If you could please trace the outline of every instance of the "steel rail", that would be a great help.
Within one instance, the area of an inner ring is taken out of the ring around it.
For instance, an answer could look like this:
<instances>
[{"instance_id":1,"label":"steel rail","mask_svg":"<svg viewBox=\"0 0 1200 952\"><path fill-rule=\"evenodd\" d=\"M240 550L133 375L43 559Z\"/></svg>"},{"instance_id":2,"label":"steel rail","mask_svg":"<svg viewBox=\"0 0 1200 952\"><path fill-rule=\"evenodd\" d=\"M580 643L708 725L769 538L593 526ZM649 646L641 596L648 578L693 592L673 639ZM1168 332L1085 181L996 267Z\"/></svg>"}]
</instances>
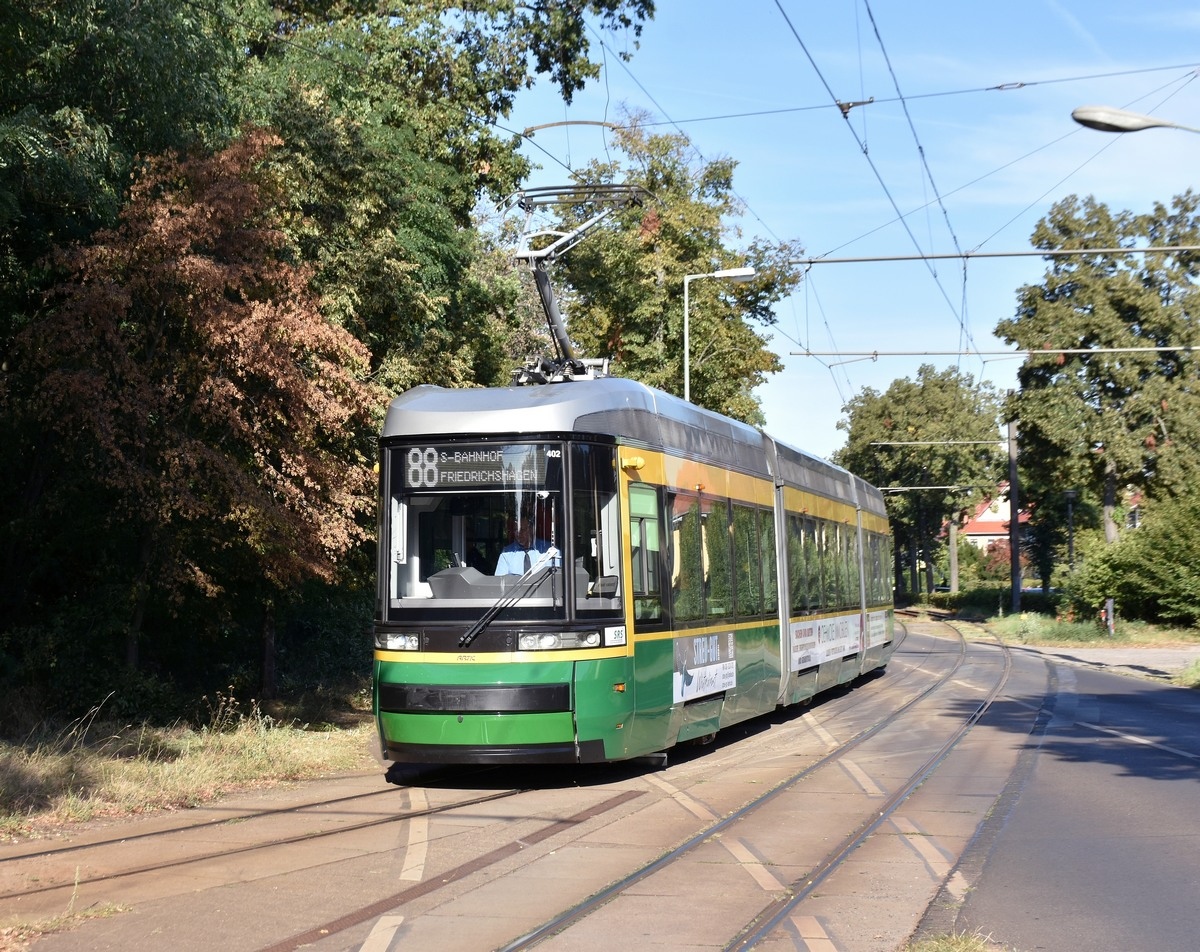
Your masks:
<instances>
[{"instance_id":1,"label":"steel rail","mask_svg":"<svg viewBox=\"0 0 1200 952\"><path fill-rule=\"evenodd\" d=\"M960 641L958 655L953 666L930 685L916 694L902 705L822 757L784 780L735 811L707 826L678 846L596 893L498 950L498 952L518 952L529 949L567 929L642 880L676 862L746 816L756 811L817 771L843 758L853 750L885 729L897 715L903 713L951 680L965 662L966 642L959 632Z\"/></svg>"}]
</instances>

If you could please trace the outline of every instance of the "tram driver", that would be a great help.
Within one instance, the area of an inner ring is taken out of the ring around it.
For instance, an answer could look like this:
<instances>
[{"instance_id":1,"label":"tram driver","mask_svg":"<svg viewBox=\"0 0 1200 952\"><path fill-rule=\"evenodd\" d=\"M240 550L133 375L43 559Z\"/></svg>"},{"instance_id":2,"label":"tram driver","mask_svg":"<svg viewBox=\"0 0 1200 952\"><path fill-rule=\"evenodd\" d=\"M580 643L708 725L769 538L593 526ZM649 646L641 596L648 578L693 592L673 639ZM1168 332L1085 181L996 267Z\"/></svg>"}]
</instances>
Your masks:
<instances>
[{"instance_id":1,"label":"tram driver","mask_svg":"<svg viewBox=\"0 0 1200 952\"><path fill-rule=\"evenodd\" d=\"M500 552L494 575L521 575L530 570L550 548L549 542L535 534L530 521L510 518L508 522L508 536L510 541ZM558 564L556 558L553 564Z\"/></svg>"}]
</instances>

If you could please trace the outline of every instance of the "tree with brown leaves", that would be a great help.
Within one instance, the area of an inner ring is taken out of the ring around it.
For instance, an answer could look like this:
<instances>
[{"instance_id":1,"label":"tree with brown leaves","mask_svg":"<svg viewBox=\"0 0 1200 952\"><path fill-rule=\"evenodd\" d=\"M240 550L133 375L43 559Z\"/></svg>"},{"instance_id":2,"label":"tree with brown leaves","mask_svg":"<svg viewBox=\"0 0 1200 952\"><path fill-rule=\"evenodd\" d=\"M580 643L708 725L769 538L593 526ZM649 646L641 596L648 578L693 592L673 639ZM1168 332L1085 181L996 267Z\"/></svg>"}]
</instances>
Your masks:
<instances>
[{"instance_id":1,"label":"tree with brown leaves","mask_svg":"<svg viewBox=\"0 0 1200 952\"><path fill-rule=\"evenodd\" d=\"M94 565L124 566L126 661L136 667L146 611L198 606L196 595L259 600L268 628L274 594L309 578L332 578L339 559L364 537L373 497L370 436L381 397L364 379L369 356L362 344L324 318L308 285L309 269L289 262L289 249L272 219L272 193L259 168L277 139L254 130L218 154L191 159L169 155L149 161L133 187L119 225L57 256L65 276L49 295L47 313L20 336L14 373L28 387L14 406L39 422L42 438L31 448L34 458L47 453L70 467L49 473L32 458L29 475L44 480L39 502L75 498L61 483L88 485L110 504L101 519L87 518L93 534L79 540L93 549L132 544L137 558L96 557Z\"/></svg>"}]
</instances>

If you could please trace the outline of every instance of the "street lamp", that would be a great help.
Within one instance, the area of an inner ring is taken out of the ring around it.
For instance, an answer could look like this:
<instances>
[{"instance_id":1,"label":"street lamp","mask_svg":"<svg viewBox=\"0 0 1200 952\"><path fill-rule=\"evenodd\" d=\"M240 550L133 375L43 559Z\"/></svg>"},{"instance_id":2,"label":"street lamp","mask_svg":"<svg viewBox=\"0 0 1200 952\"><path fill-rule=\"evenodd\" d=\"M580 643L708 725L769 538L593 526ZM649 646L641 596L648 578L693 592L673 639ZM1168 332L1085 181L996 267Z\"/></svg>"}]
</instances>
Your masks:
<instances>
[{"instance_id":1,"label":"street lamp","mask_svg":"<svg viewBox=\"0 0 1200 952\"><path fill-rule=\"evenodd\" d=\"M1089 105L1076 108L1072 113L1072 118L1081 125L1100 131L1121 133L1139 131L1151 128L1170 128L1199 133L1200 129L1190 127L1155 117L1106 106Z\"/></svg>"},{"instance_id":2,"label":"street lamp","mask_svg":"<svg viewBox=\"0 0 1200 952\"><path fill-rule=\"evenodd\" d=\"M684 279L684 336L683 340L684 354L684 400L690 402L690 344L689 321L689 283L693 280L705 278L725 279L741 283L749 281L756 277L757 271L752 267L741 267L737 268L718 270L712 272L686 275Z\"/></svg>"}]
</instances>

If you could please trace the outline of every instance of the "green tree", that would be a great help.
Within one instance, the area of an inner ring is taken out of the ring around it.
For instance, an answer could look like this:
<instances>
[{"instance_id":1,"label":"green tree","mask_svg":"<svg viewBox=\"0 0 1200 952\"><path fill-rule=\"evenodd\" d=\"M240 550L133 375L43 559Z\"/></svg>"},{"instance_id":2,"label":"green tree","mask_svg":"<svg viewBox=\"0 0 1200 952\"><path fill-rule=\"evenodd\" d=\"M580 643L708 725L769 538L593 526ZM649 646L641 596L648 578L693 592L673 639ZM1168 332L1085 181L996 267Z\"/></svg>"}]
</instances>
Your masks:
<instances>
[{"instance_id":1,"label":"green tree","mask_svg":"<svg viewBox=\"0 0 1200 952\"><path fill-rule=\"evenodd\" d=\"M960 589L968 589L981 580L986 558L985 552L967 539L960 536L957 543L958 551L957 563ZM937 569L944 585L950 578L950 569L949 546L947 546L939 558Z\"/></svg>"},{"instance_id":2,"label":"green tree","mask_svg":"<svg viewBox=\"0 0 1200 952\"><path fill-rule=\"evenodd\" d=\"M884 394L867 387L842 409L847 415L837 426L847 432L847 444L834 455L834 461L879 487L957 487L908 490L885 495L896 544L896 576L901 584L907 567L912 592L919 592L918 570L925 567L925 590L932 591L941 533L950 520L959 520L968 509L998 486L1004 466L998 433L999 397L991 386L953 368L937 371L929 364L920 366L916 379L897 379Z\"/></svg>"},{"instance_id":3,"label":"green tree","mask_svg":"<svg viewBox=\"0 0 1200 952\"><path fill-rule=\"evenodd\" d=\"M47 277L39 262L53 245L81 239L98 226L113 223L138 155L225 141L237 122L230 95L240 55L221 3L181 4L174 0L115 0L100 5L91 0L32 3L22 0L0 0L0 219L0 356L5 352L12 333L29 317L36 294Z\"/></svg>"},{"instance_id":4,"label":"green tree","mask_svg":"<svg viewBox=\"0 0 1200 952\"><path fill-rule=\"evenodd\" d=\"M1019 421L1021 462L1032 486L1054 494L1069 486L1088 491L1101 501L1106 539L1117 540L1116 513L1123 493L1132 488L1160 496L1179 492L1194 480L1193 448L1200 434L1200 405L1197 400L1195 347L1199 333L1194 318L1199 300L1191 283L1198 267L1195 254L1188 252L1177 255L1143 254L1072 255L1052 258L1043 283L1021 288L1016 316L997 325L997 335L1031 353L1019 371L1020 390L1008 409ZM1197 236L1196 197L1191 192L1174 200L1171 210L1158 205L1152 215L1112 214L1104 204L1072 196L1055 205L1034 231L1033 244L1042 249L1128 248L1164 240L1195 244ZM1054 511L1051 499L1030 498L1045 512ZM1096 354L1067 354L1059 349L1097 349ZM1112 348L1145 348L1144 352L1102 352Z\"/></svg>"},{"instance_id":5,"label":"green tree","mask_svg":"<svg viewBox=\"0 0 1200 952\"><path fill-rule=\"evenodd\" d=\"M1053 481L1044 482L1048 475L1044 467L1028 464L1032 459L1021 448L1020 493L1023 508L1029 515L1022 537L1023 550L1043 588L1065 585L1065 575L1069 572L1073 547L1075 564L1079 565L1085 541L1091 534L1102 531L1102 512L1096 496L1085 483L1079 488ZM1069 506L1066 495L1068 489L1076 494Z\"/></svg>"},{"instance_id":6,"label":"green tree","mask_svg":"<svg viewBox=\"0 0 1200 952\"><path fill-rule=\"evenodd\" d=\"M693 166L691 145L683 135L649 135L634 118L614 135L615 143L625 154L626 160L592 164L577 175L580 183L640 185L650 196L642 207L630 206L616 215L616 226L595 232L559 260L552 273L567 318L569 334L583 356L611 358L614 373L683 395L683 277L748 264L759 274L745 285L719 280L695 281L690 284L689 327L692 351L690 391L693 402L741 420L762 424L762 412L753 390L782 365L768 347L773 306L797 286L800 274L789 262L801 254L799 244L753 241L740 250L733 245L742 236L726 222L740 207L731 186L735 163L725 158ZM595 212L591 206L569 208L557 226L569 231Z\"/></svg>"},{"instance_id":7,"label":"green tree","mask_svg":"<svg viewBox=\"0 0 1200 952\"><path fill-rule=\"evenodd\" d=\"M280 133L286 145L274 160L293 206L292 232L304 258L316 265L314 281L332 317L370 346L376 379L391 392L422 383L462 386L495 381L496 371L488 318L513 297L507 282L480 282L488 268L472 270L476 256L484 252L471 228L479 197L508 195L529 169L516 151L517 139L496 126L508 114L514 95L539 73L548 73L567 98L599 69L589 58L584 13L598 18L601 28L641 30L641 21L654 11L649 0L594 0L581 4L491 2L470 4L410 3L399 10L366 2L276 5L272 29L257 43L245 86L249 115Z\"/></svg>"},{"instance_id":8,"label":"green tree","mask_svg":"<svg viewBox=\"0 0 1200 952\"><path fill-rule=\"evenodd\" d=\"M574 93L600 74L600 63L591 58L587 18L592 17L601 31L633 33L635 49L644 22L654 16L655 0L497 0L410 0L403 4L380 3L376 0L284 0L270 3L274 24L250 49L258 56L274 48L274 39L304 37L331 24L353 24L367 32L394 31L387 43L401 42L395 66L412 93L430 100L452 98L507 115L516 91L532 85L534 75L548 75L569 103ZM250 8L262 8L256 0L245 0Z\"/></svg>"},{"instance_id":9,"label":"green tree","mask_svg":"<svg viewBox=\"0 0 1200 952\"><path fill-rule=\"evenodd\" d=\"M514 266L512 250L520 237L498 209L491 216L481 211L477 214L474 235L478 242L478 252L473 258L462 291L483 324L482 336L473 342L476 379L487 385L498 386L511 384L514 370L526 364L530 357L552 353L554 345L543 306L530 272Z\"/></svg>"}]
</instances>

